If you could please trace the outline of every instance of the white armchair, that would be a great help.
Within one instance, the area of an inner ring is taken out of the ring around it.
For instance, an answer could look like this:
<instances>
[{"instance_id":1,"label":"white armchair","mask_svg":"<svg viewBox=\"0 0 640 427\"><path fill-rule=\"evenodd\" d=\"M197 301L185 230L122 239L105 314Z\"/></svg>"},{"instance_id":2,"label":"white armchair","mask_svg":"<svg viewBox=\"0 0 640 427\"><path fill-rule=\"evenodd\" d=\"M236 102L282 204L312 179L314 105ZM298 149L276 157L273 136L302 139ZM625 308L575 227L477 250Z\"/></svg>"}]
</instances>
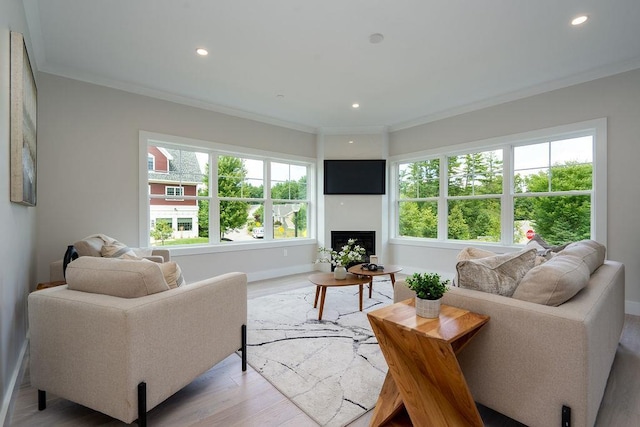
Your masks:
<instances>
[{"instance_id":1,"label":"white armchair","mask_svg":"<svg viewBox=\"0 0 640 427\"><path fill-rule=\"evenodd\" d=\"M146 425L146 413L222 360L240 349L242 353L242 371L246 370L247 279L245 273L230 273L172 289L161 283L167 290L155 288L150 294L132 299L71 289L74 285L74 270L72 262L67 273L68 285L33 292L29 295L30 351L30 372L32 386L38 389L39 410L46 409L46 391L129 423L137 419L140 426ZM103 260L99 263L132 264L118 282L119 289L129 289L121 282L152 273L154 277L141 278L138 287L148 289L150 283L157 283L163 278L158 265L143 261ZM108 279L103 271L94 269L93 274L99 274L102 288Z\"/></svg>"}]
</instances>

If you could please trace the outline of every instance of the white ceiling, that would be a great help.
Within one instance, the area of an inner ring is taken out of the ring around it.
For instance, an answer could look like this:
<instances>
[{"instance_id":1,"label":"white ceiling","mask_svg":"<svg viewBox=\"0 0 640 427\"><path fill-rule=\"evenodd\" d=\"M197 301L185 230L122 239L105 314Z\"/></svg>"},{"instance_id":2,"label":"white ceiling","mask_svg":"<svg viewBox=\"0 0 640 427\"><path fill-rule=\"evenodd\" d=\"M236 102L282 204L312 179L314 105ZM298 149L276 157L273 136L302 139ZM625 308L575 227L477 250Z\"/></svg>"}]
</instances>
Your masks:
<instances>
[{"instance_id":1,"label":"white ceiling","mask_svg":"<svg viewBox=\"0 0 640 427\"><path fill-rule=\"evenodd\" d=\"M640 67L640 0L480 0L121 0L99 1L75 0L24 0L37 70L308 131L339 129L363 129L385 125L392 130ZM570 20L578 14L587 14L590 19L581 27L571 27ZM383 43L371 44L368 37L375 32L385 35ZM207 47L209 55L202 58L195 54L196 47ZM356 110L350 106L356 101L362 106Z\"/></svg>"}]
</instances>

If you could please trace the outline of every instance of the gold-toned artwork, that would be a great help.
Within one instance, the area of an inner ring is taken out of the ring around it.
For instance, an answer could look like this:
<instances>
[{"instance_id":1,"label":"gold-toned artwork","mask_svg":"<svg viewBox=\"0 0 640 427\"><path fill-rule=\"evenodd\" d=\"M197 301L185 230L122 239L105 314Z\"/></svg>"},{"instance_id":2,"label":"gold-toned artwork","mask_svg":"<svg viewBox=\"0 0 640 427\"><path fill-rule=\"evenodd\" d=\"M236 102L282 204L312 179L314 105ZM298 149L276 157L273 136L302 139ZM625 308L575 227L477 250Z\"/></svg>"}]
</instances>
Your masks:
<instances>
[{"instance_id":1,"label":"gold-toned artwork","mask_svg":"<svg viewBox=\"0 0 640 427\"><path fill-rule=\"evenodd\" d=\"M22 34L15 32L11 32L11 62L10 66L11 80L10 92L11 104L10 112L11 120L11 201L30 206L36 206L37 140L37 90L30 62Z\"/></svg>"}]
</instances>

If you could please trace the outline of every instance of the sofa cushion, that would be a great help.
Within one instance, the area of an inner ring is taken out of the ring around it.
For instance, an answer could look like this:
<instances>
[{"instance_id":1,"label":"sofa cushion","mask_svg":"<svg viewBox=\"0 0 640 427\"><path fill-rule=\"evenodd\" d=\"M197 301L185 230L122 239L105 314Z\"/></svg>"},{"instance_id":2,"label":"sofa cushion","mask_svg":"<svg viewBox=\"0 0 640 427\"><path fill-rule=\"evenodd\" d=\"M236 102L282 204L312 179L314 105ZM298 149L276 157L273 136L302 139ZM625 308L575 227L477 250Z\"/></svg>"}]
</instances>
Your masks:
<instances>
[{"instance_id":1,"label":"sofa cushion","mask_svg":"<svg viewBox=\"0 0 640 427\"><path fill-rule=\"evenodd\" d=\"M104 241L97 235L92 235L94 236L89 236L81 240L74 243L74 246L80 257L87 256L99 257L103 255L101 255L101 249L104 243Z\"/></svg>"},{"instance_id":2,"label":"sofa cushion","mask_svg":"<svg viewBox=\"0 0 640 427\"><path fill-rule=\"evenodd\" d=\"M457 274L457 282L459 287L497 294L510 297L516 289L520 281L528 271L534 267L536 259L536 249L529 249L523 251L498 255L482 258L465 260L458 262L456 266Z\"/></svg>"},{"instance_id":3,"label":"sofa cushion","mask_svg":"<svg viewBox=\"0 0 640 427\"><path fill-rule=\"evenodd\" d=\"M125 298L134 298L152 294L170 289L164 278L160 267L158 263L145 260L133 260L85 256L77 259L67 266L66 279L69 289L93 293L105 294Z\"/></svg>"},{"instance_id":4,"label":"sofa cushion","mask_svg":"<svg viewBox=\"0 0 640 427\"><path fill-rule=\"evenodd\" d=\"M530 241L530 242L534 242L547 251L556 253L559 252L565 248L570 243L566 243L561 245L551 245L546 242L540 235L536 234L535 233L533 237Z\"/></svg>"},{"instance_id":5,"label":"sofa cushion","mask_svg":"<svg viewBox=\"0 0 640 427\"><path fill-rule=\"evenodd\" d=\"M535 267L525 274L513 294L512 298L546 305L557 306L569 300L588 284L590 273L586 263L581 258L561 252L556 256L542 265Z\"/></svg>"},{"instance_id":6,"label":"sofa cushion","mask_svg":"<svg viewBox=\"0 0 640 427\"><path fill-rule=\"evenodd\" d=\"M496 253L486 250L474 247L464 247L458 254L456 260L457 262L467 260L484 258L497 255Z\"/></svg>"},{"instance_id":7,"label":"sofa cushion","mask_svg":"<svg viewBox=\"0 0 640 427\"><path fill-rule=\"evenodd\" d=\"M165 280L168 285L171 289L187 284L184 278L180 267L176 262L170 261L171 262L160 263L159 265Z\"/></svg>"},{"instance_id":8,"label":"sofa cushion","mask_svg":"<svg viewBox=\"0 0 640 427\"><path fill-rule=\"evenodd\" d=\"M593 240L584 240L570 244L565 248L558 254L571 255L581 258L586 264L591 274L604 263L606 252L605 246Z\"/></svg>"}]
</instances>

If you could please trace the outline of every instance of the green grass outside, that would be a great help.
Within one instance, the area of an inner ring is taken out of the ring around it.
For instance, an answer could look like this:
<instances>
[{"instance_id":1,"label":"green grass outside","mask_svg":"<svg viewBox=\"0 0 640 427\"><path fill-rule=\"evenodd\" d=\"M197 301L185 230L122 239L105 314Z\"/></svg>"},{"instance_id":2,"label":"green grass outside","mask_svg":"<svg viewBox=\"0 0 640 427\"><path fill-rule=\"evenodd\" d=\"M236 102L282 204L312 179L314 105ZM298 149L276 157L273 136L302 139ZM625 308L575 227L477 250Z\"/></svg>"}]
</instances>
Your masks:
<instances>
[{"instance_id":1,"label":"green grass outside","mask_svg":"<svg viewBox=\"0 0 640 427\"><path fill-rule=\"evenodd\" d=\"M200 237L196 238L185 238L181 239L165 240L163 245L162 242L156 242L155 246L163 246L182 245L205 244L209 243L209 239L206 237Z\"/></svg>"}]
</instances>

